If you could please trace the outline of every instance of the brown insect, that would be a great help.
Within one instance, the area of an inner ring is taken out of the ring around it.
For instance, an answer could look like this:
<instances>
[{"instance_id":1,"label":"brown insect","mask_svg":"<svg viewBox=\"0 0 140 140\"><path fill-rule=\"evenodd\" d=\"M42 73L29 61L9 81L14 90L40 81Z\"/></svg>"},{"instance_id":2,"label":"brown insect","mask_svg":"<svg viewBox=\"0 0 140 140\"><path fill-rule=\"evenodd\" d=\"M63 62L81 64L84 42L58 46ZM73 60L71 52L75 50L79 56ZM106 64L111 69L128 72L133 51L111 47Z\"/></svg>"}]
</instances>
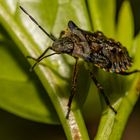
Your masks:
<instances>
[{"instance_id":1,"label":"brown insect","mask_svg":"<svg viewBox=\"0 0 140 140\"><path fill-rule=\"evenodd\" d=\"M89 64L92 64L108 72L111 72L122 75L129 75L138 72L140 72L140 70L134 70L130 72L126 72L132 64L132 59L129 55L127 50L121 43L114 40L106 37L103 33L98 31L96 32L90 32L79 28L73 21L69 21L67 30L60 33L60 37L58 39L54 36L45 31L38 23L24 8L20 6L21 10L30 17L30 18L50 39L54 41L51 47L48 47L38 58L34 58L30 56L27 57L30 58L36 61L34 65L32 67L32 71L36 65L42 60L45 58L49 57L56 54L66 54L70 55L75 58L76 62L75 62L73 75L72 79L72 83L71 94L69 98L68 105L68 110L66 116L68 119L71 108L72 101L74 96L76 92L76 85L78 70L78 62L80 57L82 59ZM89 72L92 79L97 87L104 98L106 103L113 111L116 115L117 112L111 105L107 97L104 92L103 88L100 84L96 79L92 70L90 69L89 68ZM48 55L44 55L49 51L47 50L52 50L55 52L53 53Z\"/></svg>"}]
</instances>

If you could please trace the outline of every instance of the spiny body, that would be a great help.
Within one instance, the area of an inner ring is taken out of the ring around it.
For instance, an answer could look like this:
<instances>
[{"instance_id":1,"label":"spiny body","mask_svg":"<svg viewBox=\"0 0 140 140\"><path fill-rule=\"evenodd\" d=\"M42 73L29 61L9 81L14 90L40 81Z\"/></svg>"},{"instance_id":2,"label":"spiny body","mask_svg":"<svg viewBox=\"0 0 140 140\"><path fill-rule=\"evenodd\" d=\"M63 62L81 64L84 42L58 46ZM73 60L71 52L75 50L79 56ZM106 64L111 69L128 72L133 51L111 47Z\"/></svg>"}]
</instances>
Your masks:
<instances>
[{"instance_id":1,"label":"spiny body","mask_svg":"<svg viewBox=\"0 0 140 140\"><path fill-rule=\"evenodd\" d=\"M126 71L130 67L132 62L132 58L129 55L127 50L121 43L114 40L110 38L107 38L103 33L98 31L96 32L90 32L83 30L78 27L71 21L69 21L67 30L61 33L60 38L55 41L54 42L52 45L52 50L56 51L54 52L66 53L73 56L74 57L82 58L83 59L87 62L93 63L96 66L106 71L117 73L120 73Z\"/></svg>"},{"instance_id":2,"label":"spiny body","mask_svg":"<svg viewBox=\"0 0 140 140\"><path fill-rule=\"evenodd\" d=\"M76 92L76 85L77 77L78 69L77 71L78 65L78 58L82 58L85 62L90 63L106 71L112 72L123 75L129 75L138 72L140 72L140 70L135 70L128 72L125 71L131 66L132 60L132 59L129 55L127 50L121 43L114 40L106 37L103 33L98 31L96 32L91 32L80 29L73 21L69 21L68 23L68 27L66 31L62 31L59 38L54 38L56 37L51 34L50 34L43 28L40 25L22 6L20 6L21 10L30 17L31 20L49 37L53 42L52 46L49 47L37 58L30 56L27 57L30 58L36 61L32 67L31 66L32 71L36 65L45 58L49 57L56 54L62 54L62 53L70 55L74 57L76 61L74 66L74 70L72 79L72 83L71 94L69 98L68 105L68 110L66 116L67 120L68 119L71 108L71 104L74 96ZM104 92L103 88L97 80L92 70L90 68L89 71L90 75L96 86L97 87L104 98L106 103L110 108L116 115L117 112L111 105L107 97ZM55 52L48 55L46 55L46 54L50 49L54 51Z\"/></svg>"}]
</instances>

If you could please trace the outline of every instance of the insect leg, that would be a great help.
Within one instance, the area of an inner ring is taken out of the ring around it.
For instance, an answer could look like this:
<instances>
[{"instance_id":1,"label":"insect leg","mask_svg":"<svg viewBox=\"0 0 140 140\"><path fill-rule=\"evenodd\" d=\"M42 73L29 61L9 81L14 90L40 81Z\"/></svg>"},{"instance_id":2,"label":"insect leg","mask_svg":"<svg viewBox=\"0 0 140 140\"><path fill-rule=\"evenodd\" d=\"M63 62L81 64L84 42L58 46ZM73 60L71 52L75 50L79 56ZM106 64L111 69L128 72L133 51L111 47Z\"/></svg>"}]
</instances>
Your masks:
<instances>
[{"instance_id":1,"label":"insect leg","mask_svg":"<svg viewBox=\"0 0 140 140\"><path fill-rule=\"evenodd\" d=\"M46 58L55 54L59 54L58 53L54 53L44 56L48 51L48 50L52 48L50 47L48 47L38 58L30 57L32 56L27 56L27 58L32 59L36 61L33 66L32 66L30 70L32 71L39 62L45 58Z\"/></svg>"},{"instance_id":2,"label":"insect leg","mask_svg":"<svg viewBox=\"0 0 140 140\"><path fill-rule=\"evenodd\" d=\"M92 72L90 72L91 77L95 84L98 89L103 96L106 103L112 111L116 114L117 114L117 111L112 107L108 98L104 92L104 90L100 83L99 83Z\"/></svg>"},{"instance_id":3,"label":"insect leg","mask_svg":"<svg viewBox=\"0 0 140 140\"><path fill-rule=\"evenodd\" d=\"M71 108L72 101L74 96L76 92L76 85L78 73L78 58L76 58L76 62L75 62L73 74L72 79L72 85L71 90L71 94L69 98L68 105L67 103L68 109L66 116L67 120L69 117L69 115Z\"/></svg>"},{"instance_id":4,"label":"insect leg","mask_svg":"<svg viewBox=\"0 0 140 140\"><path fill-rule=\"evenodd\" d=\"M49 49L50 51L51 47L48 47L38 58L30 57L32 56L27 56L27 58L30 58L36 61L38 60L48 52Z\"/></svg>"},{"instance_id":5,"label":"insect leg","mask_svg":"<svg viewBox=\"0 0 140 140\"><path fill-rule=\"evenodd\" d=\"M130 75L135 73L140 72L140 70L132 70L134 71L126 72L121 72L118 74L125 75Z\"/></svg>"}]
</instances>

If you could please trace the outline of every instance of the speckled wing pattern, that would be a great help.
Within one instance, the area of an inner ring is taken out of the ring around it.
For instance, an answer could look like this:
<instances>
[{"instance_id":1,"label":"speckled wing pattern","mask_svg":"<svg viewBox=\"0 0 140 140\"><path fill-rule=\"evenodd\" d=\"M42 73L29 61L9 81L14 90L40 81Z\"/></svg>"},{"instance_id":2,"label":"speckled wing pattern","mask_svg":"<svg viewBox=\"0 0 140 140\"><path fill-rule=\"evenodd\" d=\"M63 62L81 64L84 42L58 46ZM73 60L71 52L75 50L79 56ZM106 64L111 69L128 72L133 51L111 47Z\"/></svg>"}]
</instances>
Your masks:
<instances>
[{"instance_id":1,"label":"speckled wing pattern","mask_svg":"<svg viewBox=\"0 0 140 140\"><path fill-rule=\"evenodd\" d=\"M85 31L83 31L84 34L87 40L90 47L90 61L94 63L95 65L96 66L107 71L111 72L118 73L126 71L130 67L132 63L132 59L129 55L127 50L120 42L116 42L114 39L108 38L101 32L99 31L93 33Z\"/></svg>"}]
</instances>

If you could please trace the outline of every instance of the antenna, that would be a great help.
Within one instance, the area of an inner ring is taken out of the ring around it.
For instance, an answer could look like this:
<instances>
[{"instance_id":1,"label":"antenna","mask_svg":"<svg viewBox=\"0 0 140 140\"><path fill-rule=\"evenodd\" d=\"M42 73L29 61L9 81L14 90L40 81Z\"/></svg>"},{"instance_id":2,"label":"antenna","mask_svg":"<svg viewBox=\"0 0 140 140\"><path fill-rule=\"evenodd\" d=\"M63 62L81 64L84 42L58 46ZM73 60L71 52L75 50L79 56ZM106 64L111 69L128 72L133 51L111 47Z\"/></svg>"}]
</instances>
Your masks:
<instances>
[{"instance_id":1,"label":"antenna","mask_svg":"<svg viewBox=\"0 0 140 140\"><path fill-rule=\"evenodd\" d=\"M28 12L21 6L19 6L22 11L27 15L28 15L31 20L45 33L51 40L55 41L57 39L51 34L50 34L42 27L41 26Z\"/></svg>"}]
</instances>

